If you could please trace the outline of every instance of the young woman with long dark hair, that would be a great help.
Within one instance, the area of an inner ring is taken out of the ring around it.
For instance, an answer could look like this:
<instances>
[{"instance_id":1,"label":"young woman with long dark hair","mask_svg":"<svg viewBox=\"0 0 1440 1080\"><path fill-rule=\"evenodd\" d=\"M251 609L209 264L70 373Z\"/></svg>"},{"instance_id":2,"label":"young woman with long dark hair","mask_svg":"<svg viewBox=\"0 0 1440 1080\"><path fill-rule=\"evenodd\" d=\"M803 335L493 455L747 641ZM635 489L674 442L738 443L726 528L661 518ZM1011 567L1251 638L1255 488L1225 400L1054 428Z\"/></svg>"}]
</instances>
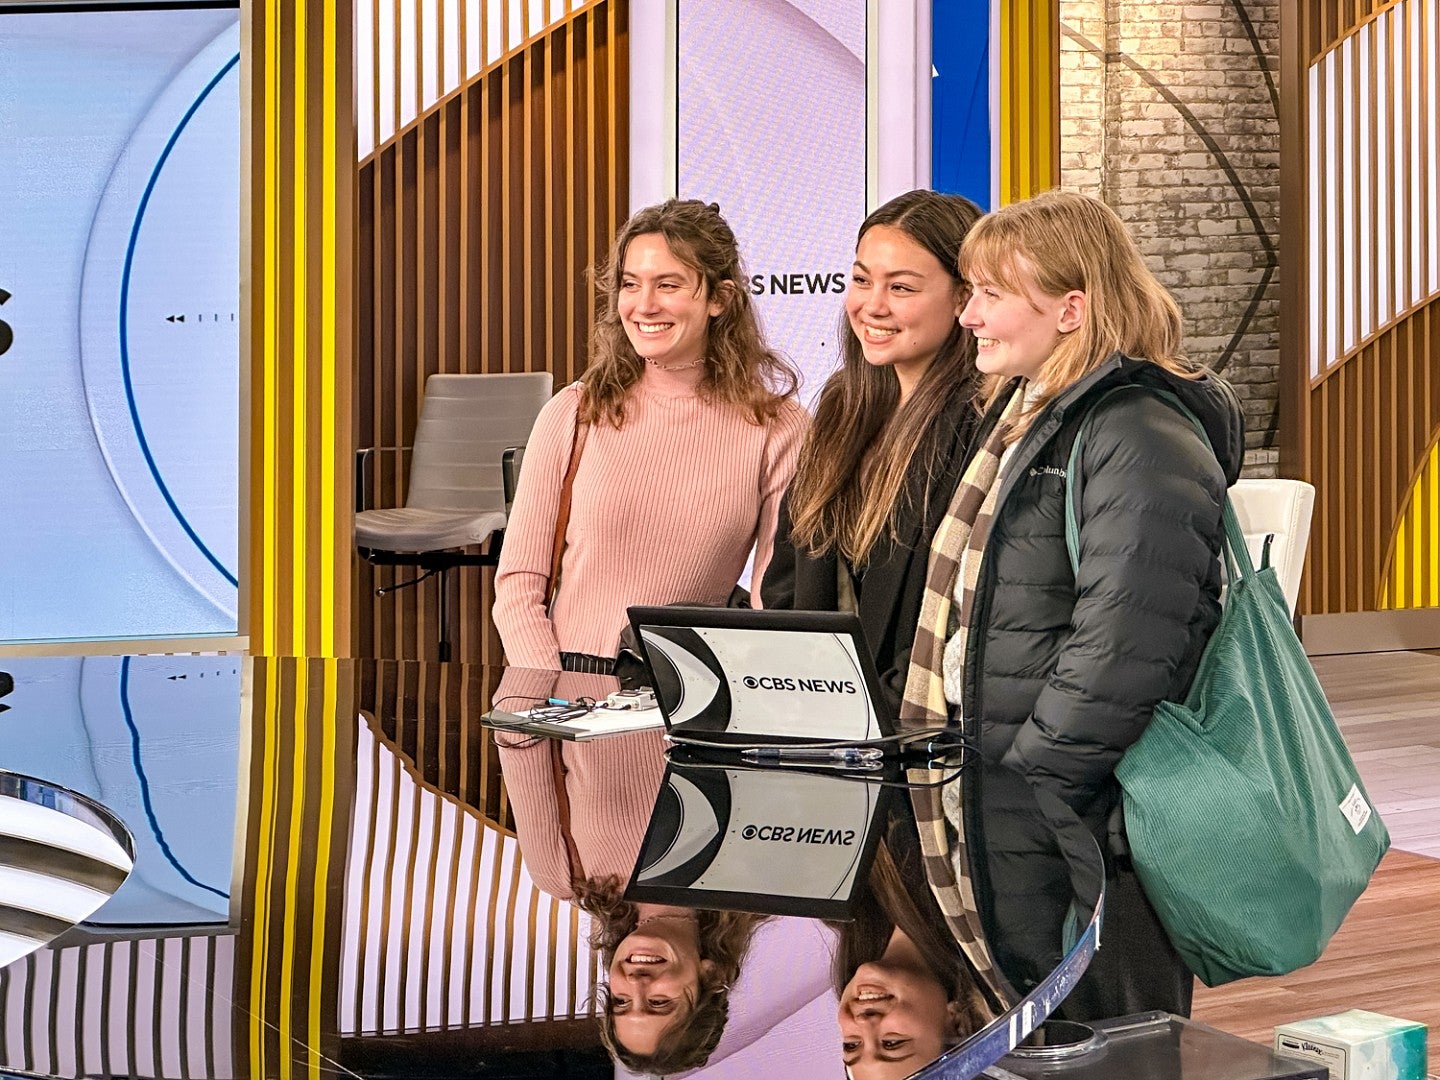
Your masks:
<instances>
[{"instance_id":1,"label":"young woman with long dark hair","mask_svg":"<svg viewBox=\"0 0 1440 1080\"><path fill-rule=\"evenodd\" d=\"M832 981L839 1000L838 1014L843 1062L850 1080L881 1080L909 1076L959 1041L982 1028L992 1016L965 957L926 886L912 818L904 811L896 815L871 867L867 888L853 920L837 926L839 934L832 967Z\"/></svg>"},{"instance_id":2,"label":"young woman with long dark hair","mask_svg":"<svg viewBox=\"0 0 1440 1080\"><path fill-rule=\"evenodd\" d=\"M956 266L960 245L981 211L961 196L918 190L894 198L868 216L859 231L842 326L843 359L819 395L812 427L781 511L774 552L759 589L766 608L857 611L892 705L898 706L923 587L930 536L949 502L978 419L974 337L957 322L969 292Z\"/></svg>"}]
</instances>

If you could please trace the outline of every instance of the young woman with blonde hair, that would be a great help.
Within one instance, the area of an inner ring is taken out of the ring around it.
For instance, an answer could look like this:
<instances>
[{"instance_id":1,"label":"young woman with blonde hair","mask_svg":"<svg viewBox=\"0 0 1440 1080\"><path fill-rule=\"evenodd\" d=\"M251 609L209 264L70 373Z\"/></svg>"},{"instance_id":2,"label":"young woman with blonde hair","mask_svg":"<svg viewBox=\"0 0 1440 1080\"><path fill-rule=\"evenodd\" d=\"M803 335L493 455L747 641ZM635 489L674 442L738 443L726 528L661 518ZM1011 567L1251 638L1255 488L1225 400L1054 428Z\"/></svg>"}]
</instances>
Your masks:
<instances>
[{"instance_id":1,"label":"young woman with blonde hair","mask_svg":"<svg viewBox=\"0 0 1440 1080\"><path fill-rule=\"evenodd\" d=\"M1048 790L1084 822L1107 853L1109 877L1104 946L1060 1013L1081 1020L1156 1009L1188 1014L1193 983L1124 861L1116 763L1145 728L1159 700L1182 700L1219 615L1223 499L1243 456L1243 418L1230 386L1181 355L1181 314L1112 210L1094 198L1055 191L995 211L970 231L959 264L974 290L960 320L978 339L977 367L988 376L987 407L974 455L930 557L933 587L926 591L902 716L909 723L956 723L979 747L980 764L945 812L967 841L953 868L975 883L977 918L999 966L1024 993L1059 960L1071 898L1068 875L1032 792ZM1072 572L1066 537L1066 500L1078 519L1078 570ZM1083 427L1077 491L1067 490L1067 463ZM1181 402L1204 426L1203 436L1162 393Z\"/></svg>"}]
</instances>

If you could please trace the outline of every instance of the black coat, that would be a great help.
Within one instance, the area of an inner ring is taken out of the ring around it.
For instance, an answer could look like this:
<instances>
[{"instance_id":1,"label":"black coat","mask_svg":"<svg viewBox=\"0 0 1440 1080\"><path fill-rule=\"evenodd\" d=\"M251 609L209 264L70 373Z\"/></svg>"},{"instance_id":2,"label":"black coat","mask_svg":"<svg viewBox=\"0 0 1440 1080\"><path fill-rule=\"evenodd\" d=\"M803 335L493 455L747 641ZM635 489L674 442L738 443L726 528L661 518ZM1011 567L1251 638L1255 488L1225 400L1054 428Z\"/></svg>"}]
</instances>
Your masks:
<instances>
[{"instance_id":1,"label":"black coat","mask_svg":"<svg viewBox=\"0 0 1440 1080\"><path fill-rule=\"evenodd\" d=\"M1120 797L1113 770L1127 747L1140 736L1160 700L1182 700L1218 618L1224 489L1237 478L1243 454L1243 419L1232 389L1216 376L1189 381L1118 355L1055 399L1033 423L1006 468L980 572L967 647L961 722L981 746L981 764L966 781L964 823L982 917L998 959L1020 989L1026 988L1058 962L1061 930L1070 899L1067 876L1030 795L1031 786L1049 789L1077 813L1104 847ZM1100 953L1064 1009L1076 1020L1157 1008L1188 1013L1191 980L1129 874L1111 859L1111 901ZM1079 465L1079 572L1071 570L1065 539L1066 465L1081 422L1104 390L1124 384L1156 385L1178 395L1204 423L1214 454L1180 413L1150 393L1117 394L1096 407Z\"/></svg>"},{"instance_id":2,"label":"black coat","mask_svg":"<svg viewBox=\"0 0 1440 1080\"><path fill-rule=\"evenodd\" d=\"M884 535L877 541L857 590L858 615L893 716L898 716L923 594L931 540L946 510L969 457L971 441L981 418L965 394L957 394L950 407L937 418L934 435L939 447L938 470L933 477L923 476L918 466L907 480L908 496L897 513L897 539ZM789 493L781 504L772 557L759 589L764 608L831 611L838 610L838 555L833 552L817 557L796 549L790 536Z\"/></svg>"}]
</instances>

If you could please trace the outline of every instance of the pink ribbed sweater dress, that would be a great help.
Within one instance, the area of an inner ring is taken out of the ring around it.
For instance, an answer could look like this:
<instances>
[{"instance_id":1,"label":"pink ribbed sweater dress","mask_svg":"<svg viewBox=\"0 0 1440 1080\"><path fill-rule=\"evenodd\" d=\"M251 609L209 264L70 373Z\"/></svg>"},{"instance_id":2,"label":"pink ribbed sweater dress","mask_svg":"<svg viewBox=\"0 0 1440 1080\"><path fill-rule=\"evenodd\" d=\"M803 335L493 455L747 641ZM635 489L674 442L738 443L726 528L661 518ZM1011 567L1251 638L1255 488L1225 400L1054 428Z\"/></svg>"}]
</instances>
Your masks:
<instances>
[{"instance_id":1,"label":"pink ribbed sweater dress","mask_svg":"<svg viewBox=\"0 0 1440 1080\"><path fill-rule=\"evenodd\" d=\"M694 373L647 370L628 398L625 424L618 430L605 423L591 425L575 478L558 595L549 618L544 604L561 486L569 459L580 392L577 384L562 389L540 412L527 444L517 492L497 572L493 615L510 665L557 669L561 651L614 656L629 604L724 603L740 576L753 544L757 548L753 577L757 582L769 560L781 496L792 475L809 416L792 398L767 425L756 425L738 408L705 402L693 392Z\"/></svg>"}]
</instances>

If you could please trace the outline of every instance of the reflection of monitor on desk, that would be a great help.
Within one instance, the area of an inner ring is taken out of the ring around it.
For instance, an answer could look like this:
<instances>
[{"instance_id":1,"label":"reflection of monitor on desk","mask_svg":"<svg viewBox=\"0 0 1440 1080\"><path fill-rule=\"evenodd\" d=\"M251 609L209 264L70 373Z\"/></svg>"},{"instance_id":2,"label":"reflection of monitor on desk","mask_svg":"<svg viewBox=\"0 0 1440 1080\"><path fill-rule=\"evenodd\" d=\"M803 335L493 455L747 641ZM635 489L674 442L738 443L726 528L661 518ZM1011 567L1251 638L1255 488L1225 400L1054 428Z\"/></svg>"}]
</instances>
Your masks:
<instances>
[{"instance_id":1,"label":"reflection of monitor on desk","mask_svg":"<svg viewBox=\"0 0 1440 1080\"><path fill-rule=\"evenodd\" d=\"M826 918L847 918L865 882L885 818L888 790L879 777L849 777L784 767L753 768L671 757L626 896L632 901Z\"/></svg>"}]
</instances>

